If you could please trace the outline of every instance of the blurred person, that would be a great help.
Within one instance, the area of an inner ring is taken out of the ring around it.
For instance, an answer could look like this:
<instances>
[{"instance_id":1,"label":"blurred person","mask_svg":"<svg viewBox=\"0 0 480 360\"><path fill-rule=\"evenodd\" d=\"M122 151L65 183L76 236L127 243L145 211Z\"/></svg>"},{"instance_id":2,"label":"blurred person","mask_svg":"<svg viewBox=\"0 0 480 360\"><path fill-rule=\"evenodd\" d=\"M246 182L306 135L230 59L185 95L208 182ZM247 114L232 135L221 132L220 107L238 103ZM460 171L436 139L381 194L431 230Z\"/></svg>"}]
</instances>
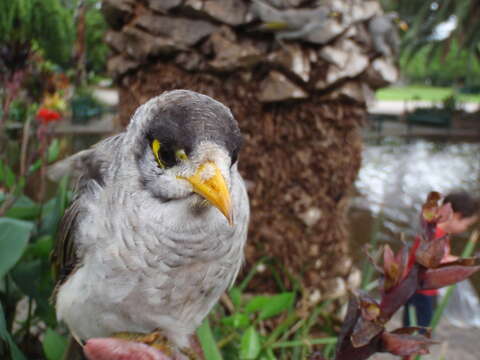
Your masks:
<instances>
[{"instance_id":1,"label":"blurred person","mask_svg":"<svg viewBox=\"0 0 480 360\"><path fill-rule=\"evenodd\" d=\"M447 235L457 235L466 232L479 218L480 203L478 199L473 198L469 193L462 191L448 194L443 201L444 205L449 203L451 205L453 212L449 219L436 225L435 239L439 239ZM417 322L416 326L429 327L436 307L439 290L420 290L415 293L404 306L403 321L403 326L411 326L410 321L410 311L415 311ZM451 254L450 241L446 246L444 256L441 262L445 263L454 261L459 258Z\"/></svg>"}]
</instances>

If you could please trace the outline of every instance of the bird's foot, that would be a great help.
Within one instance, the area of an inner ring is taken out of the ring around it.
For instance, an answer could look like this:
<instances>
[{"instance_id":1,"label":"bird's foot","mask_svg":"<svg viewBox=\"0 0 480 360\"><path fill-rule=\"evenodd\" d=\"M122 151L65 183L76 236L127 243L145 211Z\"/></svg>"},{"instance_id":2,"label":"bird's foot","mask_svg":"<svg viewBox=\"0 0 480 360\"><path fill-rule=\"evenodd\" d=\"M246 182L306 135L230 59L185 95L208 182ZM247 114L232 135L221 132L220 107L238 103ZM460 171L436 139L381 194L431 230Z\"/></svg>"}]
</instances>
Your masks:
<instances>
[{"instance_id":1,"label":"bird's foot","mask_svg":"<svg viewBox=\"0 0 480 360\"><path fill-rule=\"evenodd\" d=\"M177 347L165 336L161 332L157 330L152 332L148 334L141 333L123 332L115 333L112 337L119 339L142 343L152 347L158 350L162 353L174 359L183 360L202 360L201 356L199 356L198 352L191 348L182 348L177 350Z\"/></svg>"},{"instance_id":2,"label":"bird's foot","mask_svg":"<svg viewBox=\"0 0 480 360\"><path fill-rule=\"evenodd\" d=\"M189 360L202 360L202 357L194 350L190 348L182 348L180 350L183 356L184 356Z\"/></svg>"},{"instance_id":3,"label":"bird's foot","mask_svg":"<svg viewBox=\"0 0 480 360\"><path fill-rule=\"evenodd\" d=\"M123 332L115 333L112 337L125 340L142 343L150 346L160 351L169 357L173 357L175 352L175 348L168 338L163 335L160 331L155 331L148 334L127 332Z\"/></svg>"}]
</instances>

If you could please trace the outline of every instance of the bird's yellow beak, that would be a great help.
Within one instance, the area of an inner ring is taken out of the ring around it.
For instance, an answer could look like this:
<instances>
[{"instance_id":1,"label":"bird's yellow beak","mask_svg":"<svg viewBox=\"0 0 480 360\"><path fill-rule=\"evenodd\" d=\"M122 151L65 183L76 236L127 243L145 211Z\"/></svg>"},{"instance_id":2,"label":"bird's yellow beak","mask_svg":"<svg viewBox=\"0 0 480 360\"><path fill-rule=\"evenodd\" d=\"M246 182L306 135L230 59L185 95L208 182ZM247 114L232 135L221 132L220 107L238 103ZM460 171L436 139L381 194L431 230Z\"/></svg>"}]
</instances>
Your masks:
<instances>
[{"instance_id":1,"label":"bird's yellow beak","mask_svg":"<svg viewBox=\"0 0 480 360\"><path fill-rule=\"evenodd\" d=\"M222 214L226 217L229 224L233 226L233 218L230 194L224 178L216 164L214 162L208 161L199 166L193 176L187 177L183 177L179 176L179 178L186 180L192 185L193 191L203 197L213 205L219 209Z\"/></svg>"}]
</instances>

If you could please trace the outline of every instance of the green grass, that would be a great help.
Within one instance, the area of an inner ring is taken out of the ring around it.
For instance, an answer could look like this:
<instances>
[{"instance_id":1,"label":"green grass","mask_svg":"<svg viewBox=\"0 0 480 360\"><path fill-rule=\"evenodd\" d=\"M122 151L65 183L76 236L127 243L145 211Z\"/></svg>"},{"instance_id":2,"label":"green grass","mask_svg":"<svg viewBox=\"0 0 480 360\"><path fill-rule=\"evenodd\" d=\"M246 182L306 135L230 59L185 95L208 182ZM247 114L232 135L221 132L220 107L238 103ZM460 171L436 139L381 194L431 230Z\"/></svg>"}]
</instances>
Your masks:
<instances>
[{"instance_id":1,"label":"green grass","mask_svg":"<svg viewBox=\"0 0 480 360\"><path fill-rule=\"evenodd\" d=\"M415 85L410 86L398 87L391 87L380 90L376 92L376 98L379 100L392 100L397 101L410 100L441 101L453 94L454 90L448 87L438 87ZM460 101L471 102L480 102L480 94L459 94L458 97Z\"/></svg>"}]
</instances>

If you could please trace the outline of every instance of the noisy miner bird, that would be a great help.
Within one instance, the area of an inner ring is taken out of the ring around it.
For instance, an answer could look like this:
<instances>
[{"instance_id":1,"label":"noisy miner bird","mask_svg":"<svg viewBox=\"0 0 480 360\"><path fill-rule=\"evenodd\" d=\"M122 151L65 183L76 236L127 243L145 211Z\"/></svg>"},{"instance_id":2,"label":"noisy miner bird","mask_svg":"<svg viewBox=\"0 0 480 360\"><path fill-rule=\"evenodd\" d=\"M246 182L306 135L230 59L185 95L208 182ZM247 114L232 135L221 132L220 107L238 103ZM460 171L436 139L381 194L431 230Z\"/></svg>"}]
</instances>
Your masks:
<instances>
[{"instance_id":1,"label":"noisy miner bird","mask_svg":"<svg viewBox=\"0 0 480 360\"><path fill-rule=\"evenodd\" d=\"M400 48L400 40L398 32L398 28L404 31L408 30L408 25L400 19L397 13L392 12L382 15L373 17L369 22L368 27L370 33L372 37L372 41L375 51L386 57L397 56Z\"/></svg>"},{"instance_id":2,"label":"noisy miner bird","mask_svg":"<svg viewBox=\"0 0 480 360\"><path fill-rule=\"evenodd\" d=\"M57 318L65 322L73 335L79 341L128 333L143 334L159 331L180 349L189 346L189 339L224 291L233 283L242 264L249 217L249 204L246 189L237 167L242 138L236 121L227 107L208 96L185 90L173 90L154 98L138 108L125 132L109 138L69 159L70 168L83 169L73 202L64 215L53 259L57 265L59 279L54 296Z\"/></svg>"},{"instance_id":3,"label":"noisy miner bird","mask_svg":"<svg viewBox=\"0 0 480 360\"><path fill-rule=\"evenodd\" d=\"M326 40L329 34L325 34L326 24L329 19L339 17L340 13L333 11L328 6L322 6L312 9L278 9L269 5L261 0L254 0L251 7L251 12L263 22L259 29L261 30L274 32L276 40L293 39L299 39L314 43L323 44Z\"/></svg>"}]
</instances>

